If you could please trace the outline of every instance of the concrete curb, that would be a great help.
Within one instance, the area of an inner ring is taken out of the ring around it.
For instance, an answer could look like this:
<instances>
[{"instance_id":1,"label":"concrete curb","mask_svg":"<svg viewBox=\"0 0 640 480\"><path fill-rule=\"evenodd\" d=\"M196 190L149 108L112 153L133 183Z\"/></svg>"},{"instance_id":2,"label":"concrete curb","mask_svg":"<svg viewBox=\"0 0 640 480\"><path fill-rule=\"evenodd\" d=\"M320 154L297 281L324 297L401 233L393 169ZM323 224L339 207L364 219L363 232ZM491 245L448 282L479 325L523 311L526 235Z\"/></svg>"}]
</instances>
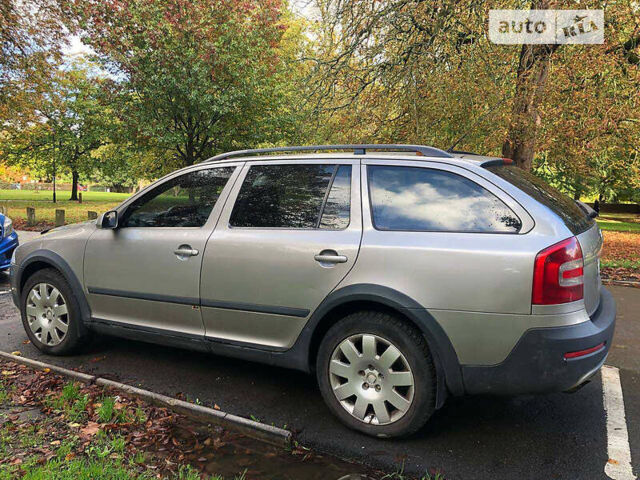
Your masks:
<instances>
[{"instance_id":1,"label":"concrete curb","mask_svg":"<svg viewBox=\"0 0 640 480\"><path fill-rule=\"evenodd\" d=\"M613 280L605 278L603 278L601 282L605 285L624 286L636 288L640 288L640 282L636 281L626 280Z\"/></svg>"},{"instance_id":2,"label":"concrete curb","mask_svg":"<svg viewBox=\"0 0 640 480\"><path fill-rule=\"evenodd\" d=\"M43 370L48 369L54 372L74 379L81 382L89 384L94 382L97 377L79 372L78 372L54 365L45 363L27 358L1 351L0 352L0 356L11 361L29 366L39 370Z\"/></svg>"},{"instance_id":3,"label":"concrete curb","mask_svg":"<svg viewBox=\"0 0 640 480\"><path fill-rule=\"evenodd\" d=\"M112 388L142 399L158 406L166 407L196 420L224 427L241 433L247 436L281 447L290 447L292 440L292 435L290 431L203 406L184 401L122 383L78 372L54 365L0 351L0 357L41 370L49 369L51 371L88 384L93 383L102 386Z\"/></svg>"}]
</instances>

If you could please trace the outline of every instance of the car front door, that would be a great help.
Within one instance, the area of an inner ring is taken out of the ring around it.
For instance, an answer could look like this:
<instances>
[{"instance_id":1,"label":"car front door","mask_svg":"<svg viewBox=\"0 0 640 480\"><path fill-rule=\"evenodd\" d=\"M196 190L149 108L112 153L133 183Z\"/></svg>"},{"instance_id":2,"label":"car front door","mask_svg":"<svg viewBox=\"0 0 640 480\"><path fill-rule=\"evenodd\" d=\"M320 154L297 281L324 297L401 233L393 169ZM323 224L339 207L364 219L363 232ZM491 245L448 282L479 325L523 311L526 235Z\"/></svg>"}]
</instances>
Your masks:
<instances>
[{"instance_id":1,"label":"car front door","mask_svg":"<svg viewBox=\"0 0 640 480\"><path fill-rule=\"evenodd\" d=\"M332 159L304 161L259 161L248 163L235 185L205 252L201 281L201 301L203 318L207 338L279 348L288 348L294 343L310 315L320 303L340 282L356 262L362 233L361 220L359 160Z\"/></svg>"},{"instance_id":2,"label":"car front door","mask_svg":"<svg viewBox=\"0 0 640 480\"><path fill-rule=\"evenodd\" d=\"M163 330L201 337L204 333L199 307L199 284L201 264L207 239L212 232L235 175L237 164L212 168L201 168L172 176L138 196L119 210L119 224L117 229L97 229L88 241L85 253L84 278L88 299L94 320L105 323L126 324L149 330Z\"/></svg>"}]
</instances>

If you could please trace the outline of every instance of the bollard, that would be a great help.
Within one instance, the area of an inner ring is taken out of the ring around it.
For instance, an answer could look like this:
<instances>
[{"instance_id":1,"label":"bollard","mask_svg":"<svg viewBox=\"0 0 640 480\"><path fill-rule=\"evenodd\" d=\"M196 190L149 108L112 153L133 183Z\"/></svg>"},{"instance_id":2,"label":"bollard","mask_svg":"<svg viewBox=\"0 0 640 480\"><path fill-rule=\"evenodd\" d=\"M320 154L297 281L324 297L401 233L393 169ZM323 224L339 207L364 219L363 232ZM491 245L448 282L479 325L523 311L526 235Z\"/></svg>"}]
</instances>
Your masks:
<instances>
[{"instance_id":1,"label":"bollard","mask_svg":"<svg viewBox=\"0 0 640 480\"><path fill-rule=\"evenodd\" d=\"M30 207L26 207L27 219L27 225L29 226L33 226L36 224L35 209L36 208Z\"/></svg>"},{"instance_id":2,"label":"bollard","mask_svg":"<svg viewBox=\"0 0 640 480\"><path fill-rule=\"evenodd\" d=\"M82 204L82 192L79 192L78 195L78 200L79 204Z\"/></svg>"},{"instance_id":3,"label":"bollard","mask_svg":"<svg viewBox=\"0 0 640 480\"><path fill-rule=\"evenodd\" d=\"M65 224L65 210L61 209L56 209L55 212L55 225L56 227L61 226Z\"/></svg>"},{"instance_id":4,"label":"bollard","mask_svg":"<svg viewBox=\"0 0 640 480\"><path fill-rule=\"evenodd\" d=\"M97 212L93 211L88 211L88 220L98 219L97 218Z\"/></svg>"}]
</instances>

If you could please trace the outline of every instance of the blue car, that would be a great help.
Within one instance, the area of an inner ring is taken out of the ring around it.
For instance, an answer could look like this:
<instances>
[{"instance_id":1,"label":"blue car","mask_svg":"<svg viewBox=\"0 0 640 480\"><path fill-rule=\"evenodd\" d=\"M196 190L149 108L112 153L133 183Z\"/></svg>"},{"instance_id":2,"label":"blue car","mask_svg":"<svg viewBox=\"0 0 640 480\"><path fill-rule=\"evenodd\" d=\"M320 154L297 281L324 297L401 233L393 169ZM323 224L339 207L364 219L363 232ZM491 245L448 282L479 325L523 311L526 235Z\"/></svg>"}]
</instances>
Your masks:
<instances>
[{"instance_id":1,"label":"blue car","mask_svg":"<svg viewBox=\"0 0 640 480\"><path fill-rule=\"evenodd\" d=\"M12 220L8 217L0 213L0 232L1 236L0 245L0 271L9 268L12 255L19 243L17 234L13 228Z\"/></svg>"}]
</instances>

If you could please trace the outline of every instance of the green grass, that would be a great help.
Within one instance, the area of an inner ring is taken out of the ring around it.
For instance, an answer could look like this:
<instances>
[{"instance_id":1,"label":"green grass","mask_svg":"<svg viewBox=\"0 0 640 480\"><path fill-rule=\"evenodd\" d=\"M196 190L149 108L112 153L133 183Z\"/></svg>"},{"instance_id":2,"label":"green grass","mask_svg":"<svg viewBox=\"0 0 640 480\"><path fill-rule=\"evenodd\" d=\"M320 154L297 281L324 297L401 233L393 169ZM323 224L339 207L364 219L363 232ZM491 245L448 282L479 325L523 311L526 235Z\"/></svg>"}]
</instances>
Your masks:
<instances>
[{"instance_id":1,"label":"green grass","mask_svg":"<svg viewBox=\"0 0 640 480\"><path fill-rule=\"evenodd\" d=\"M598 219L597 222L601 230L608 231L628 232L635 233L640 233L640 223L636 223L620 221L616 220L604 219Z\"/></svg>"},{"instance_id":2,"label":"green grass","mask_svg":"<svg viewBox=\"0 0 640 480\"><path fill-rule=\"evenodd\" d=\"M601 260L601 267L621 268L634 269L640 269L640 260L635 260L626 259L622 260Z\"/></svg>"},{"instance_id":3,"label":"green grass","mask_svg":"<svg viewBox=\"0 0 640 480\"><path fill-rule=\"evenodd\" d=\"M16 190L0 189L0 201L5 200L18 200L35 201L52 202L52 191ZM120 202L131 195L127 193L92 192L78 192L82 193L83 201L94 202L110 202L115 201ZM68 191L56 192L58 202L62 203L69 200L71 193Z\"/></svg>"},{"instance_id":4,"label":"green grass","mask_svg":"<svg viewBox=\"0 0 640 480\"><path fill-rule=\"evenodd\" d=\"M81 422L86 416L86 410L89 400L89 395L81 395L77 384L70 382L64 386L60 395L47 400L48 405L53 409L57 411L64 412L65 414L71 422Z\"/></svg>"},{"instance_id":5,"label":"green grass","mask_svg":"<svg viewBox=\"0 0 640 480\"><path fill-rule=\"evenodd\" d=\"M118 410L115 406L115 399L112 397L104 397L102 400L100 405L96 412L101 423L125 423L131 420L124 409Z\"/></svg>"},{"instance_id":6,"label":"green grass","mask_svg":"<svg viewBox=\"0 0 640 480\"><path fill-rule=\"evenodd\" d=\"M87 220L89 211L94 211L99 214L114 208L131 195L124 193L83 192L83 204L68 200L71 192L58 192L56 204L52 203L52 192L44 191L10 190L0 190L0 205L6 205L8 209L8 216L13 219L21 219L26 220L26 207L32 207L36 209L36 221L51 223L55 222L55 209L65 209L65 223L74 223Z\"/></svg>"}]
</instances>

